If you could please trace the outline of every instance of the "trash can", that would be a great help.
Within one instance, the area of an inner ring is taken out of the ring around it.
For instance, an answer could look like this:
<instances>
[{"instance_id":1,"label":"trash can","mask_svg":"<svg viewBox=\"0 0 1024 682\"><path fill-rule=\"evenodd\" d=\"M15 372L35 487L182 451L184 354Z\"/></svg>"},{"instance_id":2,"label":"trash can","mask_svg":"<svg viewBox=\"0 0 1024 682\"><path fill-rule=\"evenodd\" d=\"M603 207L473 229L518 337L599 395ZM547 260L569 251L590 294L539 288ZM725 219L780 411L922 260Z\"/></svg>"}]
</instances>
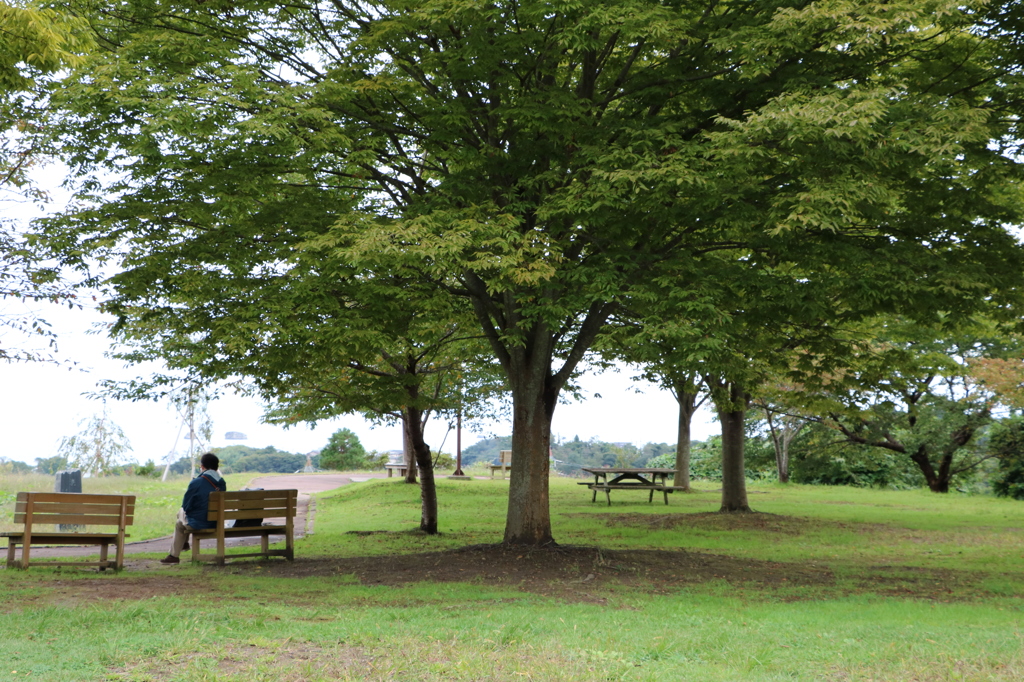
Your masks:
<instances>
[{"instance_id":1,"label":"trash can","mask_svg":"<svg viewBox=\"0 0 1024 682\"><path fill-rule=\"evenodd\" d=\"M82 472L76 469L57 472L54 491L62 493L82 493ZM79 532L84 530L85 526L74 524L57 524L56 527L57 532Z\"/></svg>"}]
</instances>

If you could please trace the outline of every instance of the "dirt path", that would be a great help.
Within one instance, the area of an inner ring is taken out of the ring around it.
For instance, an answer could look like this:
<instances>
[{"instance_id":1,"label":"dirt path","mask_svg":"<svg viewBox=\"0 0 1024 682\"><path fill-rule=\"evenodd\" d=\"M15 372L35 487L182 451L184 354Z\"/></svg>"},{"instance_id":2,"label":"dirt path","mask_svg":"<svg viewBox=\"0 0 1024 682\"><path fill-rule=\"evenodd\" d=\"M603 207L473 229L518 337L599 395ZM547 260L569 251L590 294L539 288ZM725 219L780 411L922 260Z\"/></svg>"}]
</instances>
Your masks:
<instances>
[{"instance_id":1,"label":"dirt path","mask_svg":"<svg viewBox=\"0 0 1024 682\"><path fill-rule=\"evenodd\" d=\"M386 474L364 474L358 475L336 474L291 474L287 475L260 475L246 481L239 487L273 489L285 489L294 488L299 491L297 514L294 522L296 539L312 532L315 518L315 505L312 494L333 490L356 481L384 477ZM78 557L97 555L98 547L32 547L31 558ZM171 535L159 538L125 543L125 557L148 553L165 553L170 549ZM227 540L227 547L239 547L256 545L260 542L260 538L239 538ZM156 559L125 560L125 567L159 565ZM243 480L243 475L228 476L228 482ZM167 525L172 528L174 520L170 518ZM0 570L4 564L0 562Z\"/></svg>"}]
</instances>

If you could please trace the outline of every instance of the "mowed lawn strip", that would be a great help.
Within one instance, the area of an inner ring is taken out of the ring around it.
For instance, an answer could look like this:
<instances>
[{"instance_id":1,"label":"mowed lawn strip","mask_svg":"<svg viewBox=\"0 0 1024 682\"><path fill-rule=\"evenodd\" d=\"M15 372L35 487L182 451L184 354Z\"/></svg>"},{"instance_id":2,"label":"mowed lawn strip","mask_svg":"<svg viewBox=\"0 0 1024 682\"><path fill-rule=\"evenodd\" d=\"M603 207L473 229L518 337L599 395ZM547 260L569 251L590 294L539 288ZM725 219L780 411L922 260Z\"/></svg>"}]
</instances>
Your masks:
<instances>
[{"instance_id":1,"label":"mowed lawn strip","mask_svg":"<svg viewBox=\"0 0 1024 682\"><path fill-rule=\"evenodd\" d=\"M768 513L747 516L717 516L717 494L708 488L691 495L674 494L668 506L626 497L609 507L590 503L589 493L569 480L552 479L554 533L564 547L548 551L499 551L485 545L501 540L508 483L439 481L442 536L418 534L419 489L394 479L361 483L318 496L316 533L297 544L297 561L240 561L221 569L186 565L111 575L56 569L0 572L0 634L10 654L0 679L251 680L405 679L582 680L614 679L791 680L1011 680L1023 678L1021 505L989 498L819 487L752 485L751 506Z\"/></svg>"}]
</instances>

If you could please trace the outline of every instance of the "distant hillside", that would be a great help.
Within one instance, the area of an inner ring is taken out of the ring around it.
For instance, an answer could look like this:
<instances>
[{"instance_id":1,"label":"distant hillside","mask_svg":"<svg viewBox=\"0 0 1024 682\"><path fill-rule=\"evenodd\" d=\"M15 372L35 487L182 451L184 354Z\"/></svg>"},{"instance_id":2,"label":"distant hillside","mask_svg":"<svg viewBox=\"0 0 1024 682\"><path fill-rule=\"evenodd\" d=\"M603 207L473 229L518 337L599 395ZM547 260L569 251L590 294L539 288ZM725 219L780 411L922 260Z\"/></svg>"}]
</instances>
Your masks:
<instances>
[{"instance_id":1,"label":"distant hillside","mask_svg":"<svg viewBox=\"0 0 1024 682\"><path fill-rule=\"evenodd\" d=\"M495 437L479 441L473 445L463 449L462 454L462 463L467 466L479 461L488 462L497 461L499 458L499 451L505 449L511 449L511 436L504 437Z\"/></svg>"},{"instance_id":2,"label":"distant hillside","mask_svg":"<svg viewBox=\"0 0 1024 682\"><path fill-rule=\"evenodd\" d=\"M220 458L220 470L224 475L240 472L291 473L304 468L307 456L278 450L274 447L255 448L244 445L233 445L210 450ZM186 456L171 465L171 472L181 474L188 473L191 463ZM313 457L313 465L318 466L319 456Z\"/></svg>"},{"instance_id":3,"label":"distant hillside","mask_svg":"<svg viewBox=\"0 0 1024 682\"><path fill-rule=\"evenodd\" d=\"M556 463L553 467L564 473L571 473L583 466L601 466L605 465L632 466L642 466L650 459L669 452L674 452L674 445L659 443L648 443L642 448L638 448L629 443L610 443L596 440L582 441L577 437L572 440L553 444L551 450ZM511 435L482 440L463 450L463 465L469 465L477 461L491 462L499 460L499 450L511 449Z\"/></svg>"}]
</instances>

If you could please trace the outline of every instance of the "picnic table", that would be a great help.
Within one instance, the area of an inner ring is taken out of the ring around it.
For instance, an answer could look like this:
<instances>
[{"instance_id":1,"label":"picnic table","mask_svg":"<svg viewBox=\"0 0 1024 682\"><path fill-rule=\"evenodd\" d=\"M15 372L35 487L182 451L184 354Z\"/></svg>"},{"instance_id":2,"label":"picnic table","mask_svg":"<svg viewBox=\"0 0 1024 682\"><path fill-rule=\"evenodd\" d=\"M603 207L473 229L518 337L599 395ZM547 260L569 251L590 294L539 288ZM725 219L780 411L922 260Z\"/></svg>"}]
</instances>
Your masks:
<instances>
[{"instance_id":1,"label":"picnic table","mask_svg":"<svg viewBox=\"0 0 1024 682\"><path fill-rule=\"evenodd\" d=\"M595 476L593 482L579 483L586 486L593 491L592 502L595 502L598 491L605 491L607 502L610 507L610 490L645 490L649 492L649 503L653 501L653 495L656 490L663 493L666 506L668 502L667 494L673 492L676 488L666 484L669 477L674 475L676 470L672 468L624 468L602 467L591 468L583 467L582 470Z\"/></svg>"}]
</instances>

